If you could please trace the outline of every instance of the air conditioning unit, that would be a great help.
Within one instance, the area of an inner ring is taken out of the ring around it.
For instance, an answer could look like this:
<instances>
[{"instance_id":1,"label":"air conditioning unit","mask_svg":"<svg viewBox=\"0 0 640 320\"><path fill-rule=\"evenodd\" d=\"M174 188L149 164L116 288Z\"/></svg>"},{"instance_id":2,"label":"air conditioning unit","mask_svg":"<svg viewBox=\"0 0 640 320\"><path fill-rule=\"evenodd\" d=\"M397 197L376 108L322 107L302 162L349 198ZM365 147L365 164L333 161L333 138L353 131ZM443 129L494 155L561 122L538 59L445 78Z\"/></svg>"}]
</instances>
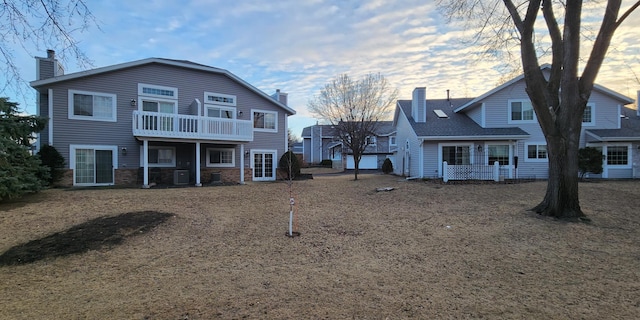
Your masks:
<instances>
[{"instance_id":1,"label":"air conditioning unit","mask_svg":"<svg viewBox=\"0 0 640 320\"><path fill-rule=\"evenodd\" d=\"M189 183L189 171L187 170L175 170L174 173L174 184L177 185L185 185Z\"/></svg>"}]
</instances>

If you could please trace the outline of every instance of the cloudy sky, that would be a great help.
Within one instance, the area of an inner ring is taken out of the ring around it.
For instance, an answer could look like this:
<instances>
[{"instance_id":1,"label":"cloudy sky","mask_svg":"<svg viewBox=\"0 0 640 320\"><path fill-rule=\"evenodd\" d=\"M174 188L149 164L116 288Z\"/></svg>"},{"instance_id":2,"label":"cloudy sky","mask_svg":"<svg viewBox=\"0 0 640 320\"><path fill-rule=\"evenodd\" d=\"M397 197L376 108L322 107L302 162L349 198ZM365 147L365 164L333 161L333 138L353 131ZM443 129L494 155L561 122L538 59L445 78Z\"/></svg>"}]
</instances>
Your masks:
<instances>
[{"instance_id":1,"label":"cloudy sky","mask_svg":"<svg viewBox=\"0 0 640 320\"><path fill-rule=\"evenodd\" d=\"M449 88L453 97L470 97L477 96L495 87L504 76L497 59L479 58L480 49L465 42L470 34L461 24L449 24L431 1L387 0L358 1L318 0L245 0L229 1L199 0L193 1L155 0L143 1L116 0L112 1L87 1L101 28L91 28L83 33L75 33L81 47L96 68L151 57L182 59L226 69L270 95L278 89L289 94L289 105L298 112L288 123L298 137L303 127L315 124L316 120L307 111L307 102L331 79L344 73L356 78L367 73L381 73L397 88L401 99L410 99L412 90L419 86L427 86L427 98L444 98ZM640 75L640 12L635 12L617 33L598 79L598 83L635 99L640 86L638 79ZM24 79L35 80L35 63L32 56L45 56L44 48L27 48L29 53L19 48L13 52ZM17 101L30 113L35 113L35 100ZM71 59L65 63L66 73L83 70ZM601 13L596 13L590 18L597 21ZM623 1L623 8L627 8L632 1Z\"/></svg>"}]
</instances>

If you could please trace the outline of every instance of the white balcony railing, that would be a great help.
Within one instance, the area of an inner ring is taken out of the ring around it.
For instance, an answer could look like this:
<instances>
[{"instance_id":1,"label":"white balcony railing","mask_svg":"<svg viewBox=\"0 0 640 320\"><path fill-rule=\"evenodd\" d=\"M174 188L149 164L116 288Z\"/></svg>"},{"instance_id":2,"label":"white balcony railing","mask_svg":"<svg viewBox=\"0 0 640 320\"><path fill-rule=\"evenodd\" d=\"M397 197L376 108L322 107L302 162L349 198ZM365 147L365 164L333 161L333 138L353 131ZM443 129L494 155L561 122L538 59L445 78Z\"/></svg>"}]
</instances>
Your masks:
<instances>
[{"instance_id":1,"label":"white balcony railing","mask_svg":"<svg viewBox=\"0 0 640 320\"><path fill-rule=\"evenodd\" d=\"M253 141L253 122L248 120L226 119L188 115L138 111L133 111L133 135L144 137L173 138L214 140L237 141Z\"/></svg>"}]
</instances>

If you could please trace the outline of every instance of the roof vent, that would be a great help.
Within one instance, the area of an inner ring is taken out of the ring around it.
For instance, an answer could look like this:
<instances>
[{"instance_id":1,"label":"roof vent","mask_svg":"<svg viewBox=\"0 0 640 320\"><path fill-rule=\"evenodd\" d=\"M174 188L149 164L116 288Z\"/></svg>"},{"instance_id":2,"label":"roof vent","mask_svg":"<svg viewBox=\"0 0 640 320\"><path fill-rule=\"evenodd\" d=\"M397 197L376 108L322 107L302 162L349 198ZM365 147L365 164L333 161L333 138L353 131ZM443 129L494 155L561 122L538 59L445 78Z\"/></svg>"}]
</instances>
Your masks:
<instances>
[{"instance_id":1,"label":"roof vent","mask_svg":"<svg viewBox=\"0 0 640 320\"><path fill-rule=\"evenodd\" d=\"M443 110L439 109L435 109L434 112L439 118L448 118L448 116Z\"/></svg>"}]
</instances>

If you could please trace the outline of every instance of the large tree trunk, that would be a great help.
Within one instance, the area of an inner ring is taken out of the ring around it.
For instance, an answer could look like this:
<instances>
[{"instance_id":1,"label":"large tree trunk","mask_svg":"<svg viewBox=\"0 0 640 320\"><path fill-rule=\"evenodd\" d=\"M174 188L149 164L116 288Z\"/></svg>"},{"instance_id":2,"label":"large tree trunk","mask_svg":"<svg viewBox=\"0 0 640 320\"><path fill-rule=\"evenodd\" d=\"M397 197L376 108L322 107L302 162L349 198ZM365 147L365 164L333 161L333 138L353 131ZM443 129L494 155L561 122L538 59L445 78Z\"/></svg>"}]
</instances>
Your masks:
<instances>
[{"instance_id":1,"label":"large tree trunk","mask_svg":"<svg viewBox=\"0 0 640 320\"><path fill-rule=\"evenodd\" d=\"M546 193L542 202L532 209L536 212L545 215L563 219L571 219L580 218L585 216L580 207L579 200L578 184L579 180L578 158L578 154L581 125L575 118L575 115L564 114L560 113L558 121L554 125L563 127L569 130L552 130L560 134L550 134L546 136L549 167L549 173ZM572 109L576 109L581 110L577 107Z\"/></svg>"}]
</instances>

